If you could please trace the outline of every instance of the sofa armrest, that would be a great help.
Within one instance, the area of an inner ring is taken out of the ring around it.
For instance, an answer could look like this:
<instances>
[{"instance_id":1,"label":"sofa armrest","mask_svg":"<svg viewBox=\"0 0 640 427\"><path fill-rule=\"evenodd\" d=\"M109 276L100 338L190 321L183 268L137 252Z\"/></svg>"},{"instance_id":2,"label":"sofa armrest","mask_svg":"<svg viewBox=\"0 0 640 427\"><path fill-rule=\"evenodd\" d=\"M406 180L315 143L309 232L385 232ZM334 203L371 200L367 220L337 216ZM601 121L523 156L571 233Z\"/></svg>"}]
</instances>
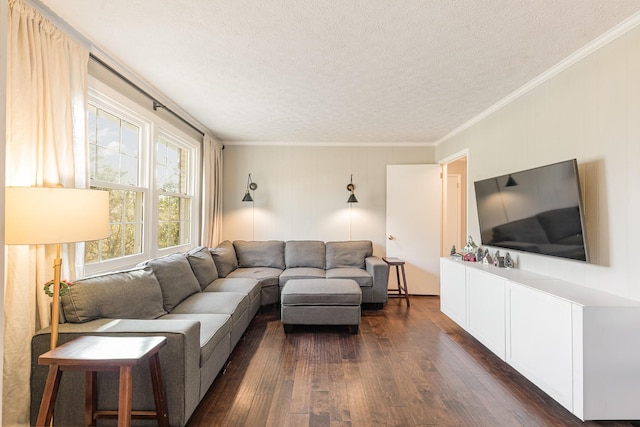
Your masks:
<instances>
[{"instance_id":1,"label":"sofa armrest","mask_svg":"<svg viewBox=\"0 0 640 427\"><path fill-rule=\"evenodd\" d=\"M371 274L373 283L373 297L376 302L388 302L388 283L389 267L383 260L376 256L365 257L365 268L368 273Z\"/></svg>"},{"instance_id":2,"label":"sofa armrest","mask_svg":"<svg viewBox=\"0 0 640 427\"><path fill-rule=\"evenodd\" d=\"M193 320L165 320L157 319L149 320L127 319L98 319L84 323L66 323L59 326L58 346L83 335L120 336L147 336L154 335L167 337L167 344L159 353L170 424L184 426L199 402L200 386L200 323ZM56 406L65 410L56 411L56 425L82 425L84 418L84 397L85 377L83 372L75 371L65 371L59 388ZM35 424L49 367L37 364L39 355L49 350L50 342L50 327L37 332L32 339L31 372L31 426ZM144 363L134 368L133 387L133 407L137 410L154 410L154 403L148 364ZM118 407L118 372L104 372L99 374L98 409L113 409Z\"/></svg>"}]
</instances>

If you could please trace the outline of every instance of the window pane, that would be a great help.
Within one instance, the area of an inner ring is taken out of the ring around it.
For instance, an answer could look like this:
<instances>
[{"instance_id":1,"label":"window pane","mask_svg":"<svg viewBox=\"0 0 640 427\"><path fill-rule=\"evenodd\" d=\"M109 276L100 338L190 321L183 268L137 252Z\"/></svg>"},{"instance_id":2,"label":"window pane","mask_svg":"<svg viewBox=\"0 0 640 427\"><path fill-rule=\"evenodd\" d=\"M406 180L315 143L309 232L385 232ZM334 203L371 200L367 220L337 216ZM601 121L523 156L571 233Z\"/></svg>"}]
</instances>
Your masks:
<instances>
[{"instance_id":1,"label":"window pane","mask_svg":"<svg viewBox=\"0 0 640 427\"><path fill-rule=\"evenodd\" d=\"M142 224L125 224L125 235L124 256L133 255L142 252Z\"/></svg>"},{"instance_id":2,"label":"window pane","mask_svg":"<svg viewBox=\"0 0 640 427\"><path fill-rule=\"evenodd\" d=\"M86 264L98 262L99 260L99 241L95 240L96 241L92 241L86 242L85 247L85 262Z\"/></svg>"},{"instance_id":3,"label":"window pane","mask_svg":"<svg viewBox=\"0 0 640 427\"><path fill-rule=\"evenodd\" d=\"M110 229L110 235L108 238L101 240L101 252L102 260L107 260L124 256L123 255L123 229L121 224L111 224Z\"/></svg>"},{"instance_id":4,"label":"window pane","mask_svg":"<svg viewBox=\"0 0 640 427\"><path fill-rule=\"evenodd\" d=\"M133 124L101 109L90 105L88 111L90 162L90 175L92 179L120 184L139 186L140 128Z\"/></svg>"},{"instance_id":5,"label":"window pane","mask_svg":"<svg viewBox=\"0 0 640 427\"><path fill-rule=\"evenodd\" d=\"M164 138L160 138L156 145L156 151L157 155L156 162L156 188L164 191L185 194L187 194L187 182L189 159L189 153L183 149Z\"/></svg>"},{"instance_id":6,"label":"window pane","mask_svg":"<svg viewBox=\"0 0 640 427\"><path fill-rule=\"evenodd\" d=\"M127 191L125 194L126 199L125 202L125 222L140 222L143 216L142 206L142 193L137 192L133 191Z\"/></svg>"},{"instance_id":7,"label":"window pane","mask_svg":"<svg viewBox=\"0 0 640 427\"><path fill-rule=\"evenodd\" d=\"M191 199L187 198L171 196L159 196L159 223L158 248L165 248L190 243L190 213Z\"/></svg>"},{"instance_id":8,"label":"window pane","mask_svg":"<svg viewBox=\"0 0 640 427\"><path fill-rule=\"evenodd\" d=\"M111 223L118 223L122 222L123 212L123 206L124 192L119 190L111 190L109 193L110 222Z\"/></svg>"},{"instance_id":9,"label":"window pane","mask_svg":"<svg viewBox=\"0 0 640 427\"><path fill-rule=\"evenodd\" d=\"M138 182L138 159L135 157L125 155L121 155L120 160L121 160L120 175L120 183L122 184L136 186Z\"/></svg>"},{"instance_id":10,"label":"window pane","mask_svg":"<svg viewBox=\"0 0 640 427\"><path fill-rule=\"evenodd\" d=\"M100 189L109 191L110 224L110 237L97 241L87 242L85 246L85 264L95 263L103 261L141 253L143 252L143 193L136 191L127 191L102 187Z\"/></svg>"},{"instance_id":11,"label":"window pane","mask_svg":"<svg viewBox=\"0 0 640 427\"><path fill-rule=\"evenodd\" d=\"M139 150L139 128L133 124L123 121L122 124L122 153L130 156L137 157Z\"/></svg>"},{"instance_id":12,"label":"window pane","mask_svg":"<svg viewBox=\"0 0 640 427\"><path fill-rule=\"evenodd\" d=\"M96 127L97 141L98 146L109 148L115 151L119 151L120 141L120 119L113 115L102 110L98 109L97 114L97 123Z\"/></svg>"}]
</instances>

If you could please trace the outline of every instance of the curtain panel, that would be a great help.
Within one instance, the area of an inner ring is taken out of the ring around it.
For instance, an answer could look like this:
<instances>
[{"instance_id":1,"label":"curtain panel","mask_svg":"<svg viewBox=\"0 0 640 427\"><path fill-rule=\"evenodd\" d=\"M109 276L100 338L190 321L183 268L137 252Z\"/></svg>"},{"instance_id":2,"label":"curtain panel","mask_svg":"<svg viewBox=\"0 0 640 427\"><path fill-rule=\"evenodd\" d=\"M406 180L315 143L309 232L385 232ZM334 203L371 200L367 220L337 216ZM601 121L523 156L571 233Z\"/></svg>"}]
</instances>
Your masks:
<instances>
[{"instance_id":1,"label":"curtain panel","mask_svg":"<svg viewBox=\"0 0 640 427\"><path fill-rule=\"evenodd\" d=\"M58 184L71 188L85 188L87 184L88 159L86 145L86 123L88 50L59 30L36 10L21 0L8 0L8 37L6 167L6 186L54 186ZM50 324L50 298L45 295L42 286L53 277L54 246L33 245L29 246L8 246L6 253L3 396L3 425L29 425L30 383L30 341L35 331ZM73 279L78 273L74 257L83 255L75 252L75 245L63 245L63 259L62 278ZM43 206L42 209L60 209L62 206Z\"/></svg>"},{"instance_id":2,"label":"curtain panel","mask_svg":"<svg viewBox=\"0 0 640 427\"><path fill-rule=\"evenodd\" d=\"M222 222L222 176L223 171L222 144L206 134L203 141L203 172L202 195L202 211L201 244L210 247L215 247L220 243Z\"/></svg>"}]
</instances>

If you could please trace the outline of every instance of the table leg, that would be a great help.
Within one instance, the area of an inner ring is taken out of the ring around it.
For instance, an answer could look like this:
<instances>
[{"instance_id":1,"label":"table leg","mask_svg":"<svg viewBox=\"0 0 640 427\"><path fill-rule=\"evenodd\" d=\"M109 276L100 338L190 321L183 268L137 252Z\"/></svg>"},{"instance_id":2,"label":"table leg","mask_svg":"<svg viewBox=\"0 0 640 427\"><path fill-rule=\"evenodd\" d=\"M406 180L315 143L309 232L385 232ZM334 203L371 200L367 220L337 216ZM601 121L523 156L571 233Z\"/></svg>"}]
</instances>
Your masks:
<instances>
[{"instance_id":1,"label":"table leg","mask_svg":"<svg viewBox=\"0 0 640 427\"><path fill-rule=\"evenodd\" d=\"M397 264L395 267L397 279L398 295L401 296L402 294L401 290L400 273L399 267Z\"/></svg>"},{"instance_id":2,"label":"table leg","mask_svg":"<svg viewBox=\"0 0 640 427\"><path fill-rule=\"evenodd\" d=\"M52 419L57 395L60 381L63 372L60 370L58 365L50 365L38 415L36 423L36 426L49 426Z\"/></svg>"},{"instance_id":3,"label":"table leg","mask_svg":"<svg viewBox=\"0 0 640 427\"><path fill-rule=\"evenodd\" d=\"M405 297L407 303L407 307L411 306L410 305L408 290L404 265L401 265L403 282Z\"/></svg>"},{"instance_id":4,"label":"table leg","mask_svg":"<svg viewBox=\"0 0 640 427\"><path fill-rule=\"evenodd\" d=\"M169 427L168 418L167 403L165 397L160 365L159 354L156 353L150 358L149 363L153 389L158 425L162 427Z\"/></svg>"},{"instance_id":5,"label":"table leg","mask_svg":"<svg viewBox=\"0 0 640 427\"><path fill-rule=\"evenodd\" d=\"M119 385L119 394L118 417L118 427L130 427L131 423L132 407L132 366L120 366Z\"/></svg>"},{"instance_id":6,"label":"table leg","mask_svg":"<svg viewBox=\"0 0 640 427\"><path fill-rule=\"evenodd\" d=\"M97 409L97 372L93 371L85 371L85 426L96 426L96 421L94 415Z\"/></svg>"}]
</instances>

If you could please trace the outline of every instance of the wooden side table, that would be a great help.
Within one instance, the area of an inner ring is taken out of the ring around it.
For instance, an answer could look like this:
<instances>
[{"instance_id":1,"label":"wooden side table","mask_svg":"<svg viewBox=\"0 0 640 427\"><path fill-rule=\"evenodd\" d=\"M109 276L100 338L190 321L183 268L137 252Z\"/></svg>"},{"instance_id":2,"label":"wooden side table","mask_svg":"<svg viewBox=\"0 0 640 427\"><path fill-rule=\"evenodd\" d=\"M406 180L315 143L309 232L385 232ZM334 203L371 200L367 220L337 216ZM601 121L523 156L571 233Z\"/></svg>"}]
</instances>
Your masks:
<instances>
[{"instance_id":1,"label":"wooden side table","mask_svg":"<svg viewBox=\"0 0 640 427\"><path fill-rule=\"evenodd\" d=\"M158 336L131 337L95 336L84 336L68 342L39 356L39 365L49 365L49 370L36 424L38 426L50 426L59 385L64 370L86 371L85 393L85 425L95 427L97 418L113 418L117 416L119 427L130 426L132 418L157 419L159 426L169 426L166 402L160 369L159 350L168 343L166 337ZM132 411L132 368L149 359L149 361L156 411ZM117 410L97 410L97 375L98 371L119 371L119 401Z\"/></svg>"},{"instance_id":2,"label":"wooden side table","mask_svg":"<svg viewBox=\"0 0 640 427\"><path fill-rule=\"evenodd\" d=\"M383 261L387 263L390 267L395 266L396 271L397 283L397 289L389 289L388 292L392 292L388 297L405 298L408 308L410 305L409 296L404 265L406 265L404 261L398 258L392 257L383 257ZM401 283L400 276L400 269L402 272L402 281Z\"/></svg>"}]
</instances>

